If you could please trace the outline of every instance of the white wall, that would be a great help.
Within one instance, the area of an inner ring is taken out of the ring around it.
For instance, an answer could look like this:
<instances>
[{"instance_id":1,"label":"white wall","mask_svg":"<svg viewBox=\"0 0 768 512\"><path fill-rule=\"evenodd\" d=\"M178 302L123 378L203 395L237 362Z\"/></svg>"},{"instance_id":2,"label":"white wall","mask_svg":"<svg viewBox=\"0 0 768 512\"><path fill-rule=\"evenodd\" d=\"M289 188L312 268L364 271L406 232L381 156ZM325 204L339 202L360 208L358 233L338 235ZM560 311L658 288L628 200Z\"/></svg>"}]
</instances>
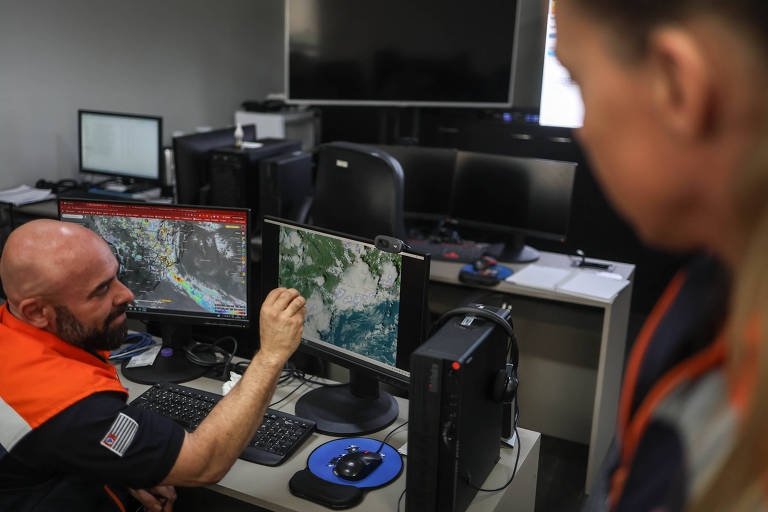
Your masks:
<instances>
[{"instance_id":1,"label":"white wall","mask_svg":"<svg viewBox=\"0 0 768 512\"><path fill-rule=\"evenodd\" d=\"M233 113L244 99L262 100L267 93L283 91L283 0L0 0L0 189L25 183L32 184L39 178L54 180L77 177L77 112L79 108L160 115L164 118L164 142L169 145L172 131L192 132L197 125L223 126L232 123Z\"/></svg>"}]
</instances>

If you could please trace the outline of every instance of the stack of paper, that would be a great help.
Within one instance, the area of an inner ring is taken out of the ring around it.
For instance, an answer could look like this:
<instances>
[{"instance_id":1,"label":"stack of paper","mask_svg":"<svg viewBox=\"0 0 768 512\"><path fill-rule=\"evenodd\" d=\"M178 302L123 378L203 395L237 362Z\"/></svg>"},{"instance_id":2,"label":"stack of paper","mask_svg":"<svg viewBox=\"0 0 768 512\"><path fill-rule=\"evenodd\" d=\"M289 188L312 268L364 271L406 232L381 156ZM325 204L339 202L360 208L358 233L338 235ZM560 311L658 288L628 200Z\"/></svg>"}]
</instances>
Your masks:
<instances>
[{"instance_id":1,"label":"stack of paper","mask_svg":"<svg viewBox=\"0 0 768 512\"><path fill-rule=\"evenodd\" d=\"M55 198L55 196L50 189L40 189L31 187L27 185L22 185L14 188L0 191L0 202L10 203L16 206L32 203Z\"/></svg>"},{"instance_id":2,"label":"stack of paper","mask_svg":"<svg viewBox=\"0 0 768 512\"><path fill-rule=\"evenodd\" d=\"M607 300L611 300L624 288L628 285L629 281L617 274L580 269L567 269L531 264L509 277L506 281L516 285L582 296L593 297Z\"/></svg>"}]
</instances>

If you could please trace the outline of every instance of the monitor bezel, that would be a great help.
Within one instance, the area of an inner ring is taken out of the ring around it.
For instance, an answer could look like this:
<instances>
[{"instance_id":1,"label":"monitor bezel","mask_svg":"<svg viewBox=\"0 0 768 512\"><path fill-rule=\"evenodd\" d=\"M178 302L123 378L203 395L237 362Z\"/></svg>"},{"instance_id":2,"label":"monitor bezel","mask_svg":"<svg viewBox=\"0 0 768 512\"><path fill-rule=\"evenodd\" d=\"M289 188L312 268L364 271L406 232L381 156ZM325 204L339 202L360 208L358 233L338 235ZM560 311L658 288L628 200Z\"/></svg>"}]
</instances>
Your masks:
<instances>
[{"instance_id":1,"label":"monitor bezel","mask_svg":"<svg viewBox=\"0 0 768 512\"><path fill-rule=\"evenodd\" d=\"M372 363L362 356L351 356L342 349L329 344L306 339L302 337L300 348L304 352L321 357L330 362L338 364L353 371L361 370L376 377L380 381L400 387L409 385L410 379L410 354L424 341L426 320L424 316L427 306L430 259L430 255L411 250L407 250L399 253L405 257L423 262L423 274L415 274L411 276L414 281L418 280L424 284L421 293L421 303L412 307L418 307L420 312L413 321L419 325L410 326L417 335L416 339L404 344L400 329L398 329L396 368L383 363ZM369 245L375 247L372 240L321 227L304 224L272 216L263 216L262 248L266 246L267 232L265 228L268 224L276 226L285 225L289 227L307 230ZM263 301L269 291L277 287L277 282L279 259L279 246L277 246L273 254L269 255L262 249L262 292L261 300ZM419 291L410 289L410 294ZM401 281L401 287L407 283ZM271 270L272 277L268 279ZM401 301L403 293L401 288Z\"/></svg>"},{"instance_id":2,"label":"monitor bezel","mask_svg":"<svg viewBox=\"0 0 768 512\"><path fill-rule=\"evenodd\" d=\"M162 183L165 179L164 173L163 134L163 120L161 116L105 111L82 109L78 109L78 169L80 173L110 176L148 183ZM157 122L158 133L157 146L158 150L157 173L157 177L150 177L134 175L124 172L122 173L113 171L92 169L83 167L83 138L82 140L83 118L83 114L90 114L107 116L119 118L149 120Z\"/></svg>"},{"instance_id":3,"label":"monitor bezel","mask_svg":"<svg viewBox=\"0 0 768 512\"><path fill-rule=\"evenodd\" d=\"M242 319L236 318L222 318L203 316L190 313L184 313L161 311L150 312L129 310L126 315L130 318L145 321L151 321L177 323L192 325L202 325L241 328L247 328L253 323L254 313L253 295L251 288L252 281L251 260L251 244L249 239L246 248L246 261L248 262L246 274L246 317ZM250 233L252 222L252 213L250 209L243 208L193 205L186 205L132 201L72 198L60 198L57 200L58 218L64 222L69 222L62 219L61 206L62 202L89 203L128 206L136 205L144 207L157 207L171 209L185 208L199 210L234 211L246 213L246 233Z\"/></svg>"},{"instance_id":4,"label":"monitor bezel","mask_svg":"<svg viewBox=\"0 0 768 512\"><path fill-rule=\"evenodd\" d=\"M311 98L299 98L291 96L290 42L291 34L290 0L285 0L284 29L284 68L285 102L290 105L309 106L368 106L397 107L401 108L410 107L416 107L473 108L509 108L515 104L515 86L517 74L519 48L521 36L520 31L520 20L522 16L522 1L518 1L515 7L516 19L513 29L512 48L507 96L506 101L448 101L398 100L364 99L356 100Z\"/></svg>"}]
</instances>

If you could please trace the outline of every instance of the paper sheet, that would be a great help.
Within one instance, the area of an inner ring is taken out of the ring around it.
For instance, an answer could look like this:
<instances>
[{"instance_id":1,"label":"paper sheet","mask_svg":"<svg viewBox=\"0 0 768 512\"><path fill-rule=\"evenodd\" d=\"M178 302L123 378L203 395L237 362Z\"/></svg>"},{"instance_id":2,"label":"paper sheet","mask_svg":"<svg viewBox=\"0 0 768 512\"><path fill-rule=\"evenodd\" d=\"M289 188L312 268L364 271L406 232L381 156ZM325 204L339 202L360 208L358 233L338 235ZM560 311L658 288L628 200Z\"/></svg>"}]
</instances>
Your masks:
<instances>
[{"instance_id":1,"label":"paper sheet","mask_svg":"<svg viewBox=\"0 0 768 512\"><path fill-rule=\"evenodd\" d=\"M506 281L517 285L543 289L554 290L560 282L564 280L573 270L545 266L533 264L531 264L507 278Z\"/></svg>"},{"instance_id":2,"label":"paper sheet","mask_svg":"<svg viewBox=\"0 0 768 512\"><path fill-rule=\"evenodd\" d=\"M616 296L616 294L629 284L628 280L602 276L597 273L580 271L557 288L564 292L595 297L609 300Z\"/></svg>"},{"instance_id":3,"label":"paper sheet","mask_svg":"<svg viewBox=\"0 0 768 512\"><path fill-rule=\"evenodd\" d=\"M40 189L28 186L29 185L22 185L14 188L0 191L0 202L12 203L16 206L37 202L49 199L54 199L56 196L52 193L50 189Z\"/></svg>"}]
</instances>

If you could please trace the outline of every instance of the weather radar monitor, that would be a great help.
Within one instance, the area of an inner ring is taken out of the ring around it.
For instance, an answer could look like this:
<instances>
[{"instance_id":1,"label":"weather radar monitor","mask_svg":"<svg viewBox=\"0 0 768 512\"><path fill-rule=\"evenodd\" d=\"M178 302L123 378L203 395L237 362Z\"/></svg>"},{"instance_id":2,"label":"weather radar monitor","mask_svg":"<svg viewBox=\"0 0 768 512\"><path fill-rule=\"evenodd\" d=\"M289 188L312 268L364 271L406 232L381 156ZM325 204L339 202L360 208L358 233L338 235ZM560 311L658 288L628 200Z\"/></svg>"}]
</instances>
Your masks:
<instances>
[{"instance_id":1,"label":"weather radar monitor","mask_svg":"<svg viewBox=\"0 0 768 512\"><path fill-rule=\"evenodd\" d=\"M120 266L118 278L133 292L135 299L128 307L128 315L133 318L160 321L164 348L152 366L136 367L123 366L123 374L133 381L145 383L168 382L182 382L202 376L207 368L195 365L186 359L183 346L188 337L184 327L202 324L247 327L250 321L249 308L249 210L108 201L76 200L59 200L59 214L62 221L80 224L101 236L111 248Z\"/></svg>"},{"instance_id":2,"label":"weather radar monitor","mask_svg":"<svg viewBox=\"0 0 768 512\"><path fill-rule=\"evenodd\" d=\"M398 404L391 395L379 389L379 381L406 387L409 381L408 365L411 352L422 342L430 257L410 252L392 253L378 250L371 241L265 216L263 224L262 284L264 295L277 286L297 289L307 300L301 349L348 368L350 372L350 383L340 386L320 387L305 394L296 404L296 414L316 421L318 431L333 435L357 435L377 431L393 422L398 417Z\"/></svg>"}]
</instances>

